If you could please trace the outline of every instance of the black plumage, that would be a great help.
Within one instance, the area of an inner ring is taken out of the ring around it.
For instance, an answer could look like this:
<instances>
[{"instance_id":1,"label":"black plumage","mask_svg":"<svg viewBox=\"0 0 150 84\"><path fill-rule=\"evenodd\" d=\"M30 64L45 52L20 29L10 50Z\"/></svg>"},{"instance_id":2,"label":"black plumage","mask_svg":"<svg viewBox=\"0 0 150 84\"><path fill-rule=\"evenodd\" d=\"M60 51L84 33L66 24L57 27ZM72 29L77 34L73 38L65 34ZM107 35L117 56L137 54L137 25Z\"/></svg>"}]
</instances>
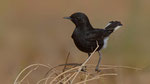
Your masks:
<instances>
[{"instance_id":1,"label":"black plumage","mask_svg":"<svg viewBox=\"0 0 150 84\"><path fill-rule=\"evenodd\" d=\"M72 40L73 38L74 42L78 49L86 53L88 53L88 55L94 51L97 46L96 41L98 42L99 48L97 50L99 53L99 60L95 70L98 71L99 71L99 67L98 69L100 63L101 57L100 51L104 46L106 42L105 40L107 39L109 35L121 26L123 25L118 21L113 21L109 22L109 24L103 29L93 28L89 21L88 17L83 13L79 12L73 14L69 17L65 17L65 19L69 19L74 23L76 27L72 35Z\"/></svg>"}]
</instances>

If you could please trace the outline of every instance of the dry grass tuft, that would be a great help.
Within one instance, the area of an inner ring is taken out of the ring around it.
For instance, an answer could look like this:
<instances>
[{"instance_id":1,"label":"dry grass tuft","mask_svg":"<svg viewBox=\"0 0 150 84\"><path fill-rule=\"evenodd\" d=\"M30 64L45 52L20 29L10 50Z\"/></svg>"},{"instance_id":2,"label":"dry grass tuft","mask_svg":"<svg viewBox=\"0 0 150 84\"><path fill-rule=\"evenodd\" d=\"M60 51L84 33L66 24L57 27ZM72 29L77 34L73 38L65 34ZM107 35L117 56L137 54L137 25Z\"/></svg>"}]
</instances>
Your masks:
<instances>
[{"instance_id":1,"label":"dry grass tuft","mask_svg":"<svg viewBox=\"0 0 150 84\"><path fill-rule=\"evenodd\" d=\"M36 84L85 84L90 81L94 81L95 80L100 79L106 76L117 76L118 74L114 72L108 72L104 73L103 71L110 70L112 70L120 68L124 68L136 70L141 70L140 68L136 68L127 66L122 66L106 65L102 65L100 66L101 72L96 72L94 71L95 67L95 65L89 64L87 64L87 63L95 52L99 46L97 46L97 47L90 56L83 64L71 63L67 63L69 56L69 54L68 53L67 59L65 63L66 64L63 64L56 66L53 67L49 65L39 64L33 64L28 66L21 71L16 78L14 82L14 84L21 84L25 81L24 80L28 78L28 76L32 74L32 72L36 71L37 69L41 67L44 67L50 70L46 73L45 77L39 80L38 80ZM32 69L29 71L28 71L26 75L22 76L28 69ZM85 72L81 71L81 70L83 67L87 70ZM57 69L60 68L61 66L61 73L60 70Z\"/></svg>"}]
</instances>

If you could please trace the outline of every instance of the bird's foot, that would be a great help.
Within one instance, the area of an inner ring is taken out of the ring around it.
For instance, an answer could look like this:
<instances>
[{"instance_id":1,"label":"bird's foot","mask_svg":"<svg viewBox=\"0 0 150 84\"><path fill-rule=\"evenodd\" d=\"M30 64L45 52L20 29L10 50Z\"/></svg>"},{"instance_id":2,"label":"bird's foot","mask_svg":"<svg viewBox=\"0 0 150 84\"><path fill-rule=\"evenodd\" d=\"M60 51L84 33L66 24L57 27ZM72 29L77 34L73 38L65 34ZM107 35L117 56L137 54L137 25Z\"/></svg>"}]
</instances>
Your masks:
<instances>
[{"instance_id":1,"label":"bird's foot","mask_svg":"<svg viewBox=\"0 0 150 84\"><path fill-rule=\"evenodd\" d=\"M98 73L99 72L101 72L101 70L97 68L94 70Z\"/></svg>"},{"instance_id":2,"label":"bird's foot","mask_svg":"<svg viewBox=\"0 0 150 84\"><path fill-rule=\"evenodd\" d=\"M81 70L81 71L86 72L87 70L86 66L83 66Z\"/></svg>"}]
</instances>

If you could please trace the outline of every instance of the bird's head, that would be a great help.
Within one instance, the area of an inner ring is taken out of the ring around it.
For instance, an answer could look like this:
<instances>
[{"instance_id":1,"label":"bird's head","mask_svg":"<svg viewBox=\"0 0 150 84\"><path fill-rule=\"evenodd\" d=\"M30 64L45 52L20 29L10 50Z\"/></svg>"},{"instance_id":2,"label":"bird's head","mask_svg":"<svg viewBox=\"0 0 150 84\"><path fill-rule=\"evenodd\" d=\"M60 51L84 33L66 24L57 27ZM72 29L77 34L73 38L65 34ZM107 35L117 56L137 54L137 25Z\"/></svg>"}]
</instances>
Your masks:
<instances>
[{"instance_id":1,"label":"bird's head","mask_svg":"<svg viewBox=\"0 0 150 84\"><path fill-rule=\"evenodd\" d=\"M83 26L90 25L88 17L83 13L79 12L75 13L74 13L69 17L64 17L64 19L69 19L77 26Z\"/></svg>"}]
</instances>

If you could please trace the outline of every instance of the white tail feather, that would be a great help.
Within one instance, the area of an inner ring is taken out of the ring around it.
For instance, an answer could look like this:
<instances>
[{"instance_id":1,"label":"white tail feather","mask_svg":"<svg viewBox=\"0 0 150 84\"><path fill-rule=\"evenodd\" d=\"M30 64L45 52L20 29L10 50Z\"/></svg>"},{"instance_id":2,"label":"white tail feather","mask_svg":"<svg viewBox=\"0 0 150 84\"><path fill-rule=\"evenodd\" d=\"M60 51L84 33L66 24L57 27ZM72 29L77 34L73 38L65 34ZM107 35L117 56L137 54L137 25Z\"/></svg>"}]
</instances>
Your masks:
<instances>
[{"instance_id":1,"label":"white tail feather","mask_svg":"<svg viewBox=\"0 0 150 84\"><path fill-rule=\"evenodd\" d=\"M108 23L105 27L105 28L111 24L112 23Z\"/></svg>"},{"instance_id":2,"label":"white tail feather","mask_svg":"<svg viewBox=\"0 0 150 84\"><path fill-rule=\"evenodd\" d=\"M109 37L105 37L107 38L104 38L104 42L103 49L107 47L107 44Z\"/></svg>"},{"instance_id":3,"label":"white tail feather","mask_svg":"<svg viewBox=\"0 0 150 84\"><path fill-rule=\"evenodd\" d=\"M118 30L121 26L116 26L118 27L114 28L114 31Z\"/></svg>"}]
</instances>

